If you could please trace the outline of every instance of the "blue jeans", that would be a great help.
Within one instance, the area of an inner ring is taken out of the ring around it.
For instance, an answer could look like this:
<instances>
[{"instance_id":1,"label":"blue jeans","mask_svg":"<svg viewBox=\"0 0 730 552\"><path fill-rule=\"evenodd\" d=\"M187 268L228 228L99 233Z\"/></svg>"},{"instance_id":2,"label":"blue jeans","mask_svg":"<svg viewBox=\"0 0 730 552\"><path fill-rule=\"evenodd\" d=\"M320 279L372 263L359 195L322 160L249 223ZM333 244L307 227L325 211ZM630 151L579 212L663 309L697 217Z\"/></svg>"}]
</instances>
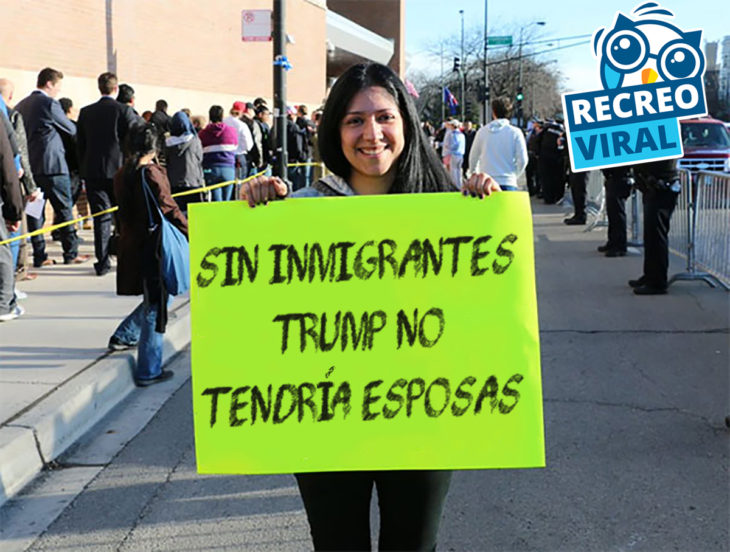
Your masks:
<instances>
[{"instance_id":1,"label":"blue jeans","mask_svg":"<svg viewBox=\"0 0 730 552\"><path fill-rule=\"evenodd\" d=\"M287 170L288 178L292 185L292 191L296 191L300 189L305 187L306 183L306 179L304 170L306 167L297 166L299 167L288 167Z\"/></svg>"},{"instance_id":2,"label":"blue jeans","mask_svg":"<svg viewBox=\"0 0 730 552\"><path fill-rule=\"evenodd\" d=\"M163 334L155 331L157 315L157 305L150 302L146 292L142 302L120 323L112 336L125 343L132 344L138 343L138 355L134 375L135 380L153 379L161 374L162 370L161 366L162 362ZM168 301L168 306L172 300L171 296Z\"/></svg>"},{"instance_id":3,"label":"blue jeans","mask_svg":"<svg viewBox=\"0 0 730 552\"><path fill-rule=\"evenodd\" d=\"M249 176L249 173L251 168L249 164L247 155L245 154L236 154L236 179L242 180Z\"/></svg>"},{"instance_id":4,"label":"blue jeans","mask_svg":"<svg viewBox=\"0 0 730 552\"><path fill-rule=\"evenodd\" d=\"M35 175L36 182L43 191L46 200L51 202L54 212L58 217L58 222L66 222L72 220L72 214L73 202L70 177L67 173L59 175ZM70 262L78 256L78 239L74 225L69 225L60 229L64 262ZM48 257L45 251L45 241L42 234L31 238L33 248L34 264L37 268ZM39 220L28 216L28 230L32 231L43 227L45 220L44 213Z\"/></svg>"},{"instance_id":5,"label":"blue jeans","mask_svg":"<svg viewBox=\"0 0 730 552\"><path fill-rule=\"evenodd\" d=\"M223 182L236 180L236 170L234 166L214 166L204 169L204 175L206 186L209 186ZM212 201L230 201L233 197L234 184L221 187L211 190Z\"/></svg>"},{"instance_id":6,"label":"blue jeans","mask_svg":"<svg viewBox=\"0 0 730 552\"><path fill-rule=\"evenodd\" d=\"M0 315L4 315L13 312L16 306L16 300L14 292L15 272L10 247L8 244L0 246ZM4 221L0 221L0 242L8 238L8 233Z\"/></svg>"},{"instance_id":7,"label":"blue jeans","mask_svg":"<svg viewBox=\"0 0 730 552\"><path fill-rule=\"evenodd\" d=\"M12 255L13 263L13 269L17 270L20 246L22 240L17 240L9 244ZM17 229L19 230L10 233L8 238L13 238L17 237L21 235L21 229Z\"/></svg>"},{"instance_id":8,"label":"blue jeans","mask_svg":"<svg viewBox=\"0 0 730 552\"><path fill-rule=\"evenodd\" d=\"M311 186L312 182L313 166L308 164L307 166L303 167L305 186L307 187ZM308 158L305 162L308 163L312 163L312 159Z\"/></svg>"}]
</instances>

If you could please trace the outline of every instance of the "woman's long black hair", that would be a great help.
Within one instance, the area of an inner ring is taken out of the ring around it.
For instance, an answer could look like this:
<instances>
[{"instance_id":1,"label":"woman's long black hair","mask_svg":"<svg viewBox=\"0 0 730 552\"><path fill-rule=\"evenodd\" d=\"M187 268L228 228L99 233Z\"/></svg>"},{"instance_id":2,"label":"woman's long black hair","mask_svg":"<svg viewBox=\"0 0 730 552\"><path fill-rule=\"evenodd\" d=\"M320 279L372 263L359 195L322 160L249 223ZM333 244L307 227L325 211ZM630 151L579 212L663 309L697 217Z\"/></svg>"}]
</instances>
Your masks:
<instances>
[{"instance_id":1,"label":"woman's long black hair","mask_svg":"<svg viewBox=\"0 0 730 552\"><path fill-rule=\"evenodd\" d=\"M130 126L125 140L124 157L124 169L125 173L134 172L141 157L142 157L153 151L159 155L160 139L157 128L152 123L143 123Z\"/></svg>"},{"instance_id":2,"label":"woman's long black hair","mask_svg":"<svg viewBox=\"0 0 730 552\"><path fill-rule=\"evenodd\" d=\"M331 171L349 181L351 167L342 150L340 135L340 124L353 97L362 90L373 86L382 87L393 97L400 110L404 127L404 148L397 162L396 176L389 193L408 193L452 191L456 190L439 159L423 133L415 106L399 77L388 67L379 63L369 62L352 66L336 81L325 104L318 130L318 143L322 160Z\"/></svg>"}]
</instances>

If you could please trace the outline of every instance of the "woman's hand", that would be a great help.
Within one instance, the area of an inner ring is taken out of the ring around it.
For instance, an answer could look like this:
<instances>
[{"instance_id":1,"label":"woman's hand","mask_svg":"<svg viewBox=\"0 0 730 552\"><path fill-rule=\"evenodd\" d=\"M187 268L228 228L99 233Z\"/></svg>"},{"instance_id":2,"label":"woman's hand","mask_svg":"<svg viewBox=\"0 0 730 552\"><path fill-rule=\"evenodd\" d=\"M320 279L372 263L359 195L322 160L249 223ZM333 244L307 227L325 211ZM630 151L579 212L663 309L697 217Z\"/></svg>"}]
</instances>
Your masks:
<instances>
[{"instance_id":1,"label":"woman's hand","mask_svg":"<svg viewBox=\"0 0 730 552\"><path fill-rule=\"evenodd\" d=\"M279 178L262 176L251 180L242 184L240 192L240 199L248 202L250 207L255 207L256 204L268 204L269 201L273 201L279 197L285 197L288 193L288 186Z\"/></svg>"},{"instance_id":2,"label":"woman's hand","mask_svg":"<svg viewBox=\"0 0 730 552\"><path fill-rule=\"evenodd\" d=\"M466 182L462 186L461 192L465 195L470 195L474 197L484 198L485 196L489 196L493 192L501 191L500 187L488 174L479 172L472 174Z\"/></svg>"}]
</instances>

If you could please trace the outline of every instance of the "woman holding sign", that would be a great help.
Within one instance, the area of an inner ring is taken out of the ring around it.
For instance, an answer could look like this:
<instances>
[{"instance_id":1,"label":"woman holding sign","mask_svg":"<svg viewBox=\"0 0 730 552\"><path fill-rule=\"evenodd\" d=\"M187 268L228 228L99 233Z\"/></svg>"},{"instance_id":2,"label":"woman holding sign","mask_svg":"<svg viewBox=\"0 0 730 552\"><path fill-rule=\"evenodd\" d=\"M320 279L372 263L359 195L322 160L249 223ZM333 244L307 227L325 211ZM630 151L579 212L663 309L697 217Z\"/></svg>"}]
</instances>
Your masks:
<instances>
[{"instance_id":1,"label":"woman holding sign","mask_svg":"<svg viewBox=\"0 0 730 552\"><path fill-rule=\"evenodd\" d=\"M376 63L354 65L337 80L325 105L318 132L318 142L322 159L333 174L294 193L291 197L343 196L457 191L421 129L415 107L402 82L390 68ZM439 523L451 476L451 471L423 470L302 473L296 476L309 521L315 550L370 550L369 510L373 486L377 488L380 511L379 549L384 550L435 550ZM252 206L290 195L286 183L275 177L261 177L243 185L240 197ZM472 174L462 188L462 193L481 198L499 190L499 186L485 173Z\"/></svg>"}]
</instances>

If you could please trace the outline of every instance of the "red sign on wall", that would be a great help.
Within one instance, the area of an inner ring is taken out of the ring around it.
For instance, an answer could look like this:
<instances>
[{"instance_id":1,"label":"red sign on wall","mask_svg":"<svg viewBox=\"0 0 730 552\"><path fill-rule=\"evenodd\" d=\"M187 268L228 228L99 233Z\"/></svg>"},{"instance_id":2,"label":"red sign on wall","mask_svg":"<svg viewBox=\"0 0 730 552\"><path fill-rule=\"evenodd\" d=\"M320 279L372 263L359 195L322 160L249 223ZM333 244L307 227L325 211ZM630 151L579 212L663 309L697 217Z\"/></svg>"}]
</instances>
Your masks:
<instances>
[{"instance_id":1,"label":"red sign on wall","mask_svg":"<svg viewBox=\"0 0 730 552\"><path fill-rule=\"evenodd\" d=\"M242 41L272 41L272 10L267 10L242 10Z\"/></svg>"}]
</instances>

